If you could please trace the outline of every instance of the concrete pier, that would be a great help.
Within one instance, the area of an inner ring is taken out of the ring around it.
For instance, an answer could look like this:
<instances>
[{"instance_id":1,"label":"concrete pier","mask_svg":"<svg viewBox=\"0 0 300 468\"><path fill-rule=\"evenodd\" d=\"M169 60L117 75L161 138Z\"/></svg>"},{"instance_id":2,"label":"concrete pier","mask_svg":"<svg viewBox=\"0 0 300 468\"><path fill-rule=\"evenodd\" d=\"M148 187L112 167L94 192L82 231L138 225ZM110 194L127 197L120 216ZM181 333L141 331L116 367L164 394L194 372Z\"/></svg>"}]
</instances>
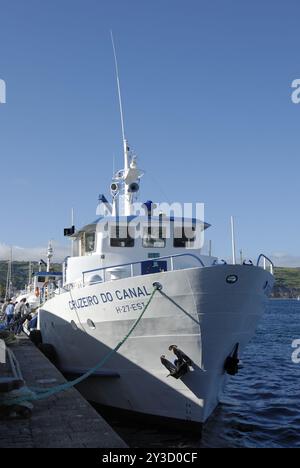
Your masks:
<instances>
[{"instance_id":1,"label":"concrete pier","mask_svg":"<svg viewBox=\"0 0 300 468\"><path fill-rule=\"evenodd\" d=\"M0 448L127 448L126 444L82 396L76 389L72 388L43 400L33 402L34 408L30 419L0 420ZM58 385L66 382L65 378L31 342L24 334L10 347L14 353L20 365L23 376L27 386L40 387L49 387Z\"/></svg>"}]
</instances>

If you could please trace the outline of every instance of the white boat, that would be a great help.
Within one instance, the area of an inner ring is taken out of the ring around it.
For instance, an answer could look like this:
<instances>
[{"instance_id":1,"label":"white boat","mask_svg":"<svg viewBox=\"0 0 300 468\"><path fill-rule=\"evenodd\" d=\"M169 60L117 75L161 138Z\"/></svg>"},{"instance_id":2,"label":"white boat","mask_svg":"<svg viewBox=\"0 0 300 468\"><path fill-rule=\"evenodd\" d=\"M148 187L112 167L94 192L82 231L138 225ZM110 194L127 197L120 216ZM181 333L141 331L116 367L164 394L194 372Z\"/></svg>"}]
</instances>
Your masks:
<instances>
[{"instance_id":1,"label":"white boat","mask_svg":"<svg viewBox=\"0 0 300 468\"><path fill-rule=\"evenodd\" d=\"M155 294L145 314L131 335L105 365L79 386L80 390L88 400L108 406L148 415L201 423L205 422L217 405L228 375L237 372L238 357L254 334L258 322L264 311L268 296L273 286L273 275L259 264L266 256L260 255L256 265L219 263L216 258L204 253L197 243L209 225L201 219L189 219L190 235L182 230L182 219L155 212L155 206L149 202L143 206L144 212L138 215L134 214L142 174L127 144L122 120L124 151L124 169L116 173L111 184L113 202L110 206L104 196L100 196L101 215L93 222L76 231L69 231L73 240L73 255L65 260L63 267L63 287L55 291L41 307L39 313L39 327L44 343L51 344L57 353L59 367L65 373L81 375L94 366L124 338L147 304L155 285L161 288Z\"/></svg>"},{"instance_id":2,"label":"white boat","mask_svg":"<svg viewBox=\"0 0 300 468\"><path fill-rule=\"evenodd\" d=\"M258 321L263 313L268 295L273 285L273 276L262 267L250 265L218 264L215 258L193 248L194 239L174 238L174 226L177 220L170 217L151 217L152 235L148 235L148 216L131 216L129 212L132 196L125 177L131 170L132 164L126 168L129 155L126 144L125 170L118 174L118 188L125 195L115 194L113 212L117 213L117 205L122 197L125 202L125 216L103 216L73 234L74 254L63 263L63 287L55 291L52 298L44 303L39 312L39 325L44 343L53 344L59 359L59 366L64 373L82 374L97 364L126 334L145 306L153 290L153 284L158 283L163 287L155 295L145 315L132 335L100 372L80 385L80 389L87 399L102 404L146 414L191 421L204 422L217 405L220 393L226 380L226 361L233 356L234 350L242 351L255 332ZM168 350L174 344L189 357L192 363L180 378L171 377L161 361L163 354L170 361L174 352ZM117 238L111 233L123 222L145 234L133 240L128 234L128 229L121 225L122 234ZM169 238L164 234L166 225L170 226L171 234ZM209 226L200 220L193 220L194 224L202 224L205 229ZM133 184L139 185L139 178Z\"/></svg>"}]
</instances>

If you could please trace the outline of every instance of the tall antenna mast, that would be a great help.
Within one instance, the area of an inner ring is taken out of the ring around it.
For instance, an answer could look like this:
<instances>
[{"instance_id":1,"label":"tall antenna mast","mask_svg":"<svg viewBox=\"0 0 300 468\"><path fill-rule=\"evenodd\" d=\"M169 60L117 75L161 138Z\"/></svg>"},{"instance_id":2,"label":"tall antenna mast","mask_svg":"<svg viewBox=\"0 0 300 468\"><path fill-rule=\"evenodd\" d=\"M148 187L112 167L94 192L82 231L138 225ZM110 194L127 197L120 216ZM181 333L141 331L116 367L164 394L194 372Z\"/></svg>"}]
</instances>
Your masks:
<instances>
[{"instance_id":1,"label":"tall antenna mast","mask_svg":"<svg viewBox=\"0 0 300 468\"><path fill-rule=\"evenodd\" d=\"M71 210L71 220L72 232L76 231L75 230L75 212L73 207ZM75 256L74 245L75 245L74 240L74 239L72 236L71 243L71 255L72 257Z\"/></svg>"},{"instance_id":2,"label":"tall antenna mast","mask_svg":"<svg viewBox=\"0 0 300 468\"><path fill-rule=\"evenodd\" d=\"M235 265L236 263L236 253L235 236L235 229L234 218L235 217L231 216L231 235L232 253L232 264Z\"/></svg>"},{"instance_id":3,"label":"tall antenna mast","mask_svg":"<svg viewBox=\"0 0 300 468\"><path fill-rule=\"evenodd\" d=\"M116 51L114 39L112 30L110 31L111 35L111 38L113 50L115 64L116 76L118 92L119 103L120 113L121 122L122 136L123 141L124 159L124 167L125 171L128 170L129 166L129 150L126 139L125 134L124 118L122 100L120 82L119 75L119 71Z\"/></svg>"},{"instance_id":4,"label":"tall antenna mast","mask_svg":"<svg viewBox=\"0 0 300 468\"><path fill-rule=\"evenodd\" d=\"M124 162L124 169L115 174L114 175L111 186L111 193L113 197L113 209L112 211L113 215L119 215L130 216L133 211L133 204L137 197L139 190L139 181L143 174L139 169L137 165L136 158L132 156L126 139L125 132L124 118L122 100L117 57L114 39L112 31L110 31L114 57L118 94L123 142Z\"/></svg>"},{"instance_id":5,"label":"tall antenna mast","mask_svg":"<svg viewBox=\"0 0 300 468\"><path fill-rule=\"evenodd\" d=\"M12 247L10 247L10 256L8 262L7 274L6 283L6 289L5 298L6 300L11 298L12 290L12 258L13 256L12 251Z\"/></svg>"},{"instance_id":6,"label":"tall antenna mast","mask_svg":"<svg viewBox=\"0 0 300 468\"><path fill-rule=\"evenodd\" d=\"M47 272L50 272L51 266L51 260L53 256L53 250L52 243L53 242L49 241L47 253Z\"/></svg>"},{"instance_id":7,"label":"tall antenna mast","mask_svg":"<svg viewBox=\"0 0 300 468\"><path fill-rule=\"evenodd\" d=\"M29 261L28 272L28 287L30 287L32 275L32 263L33 262Z\"/></svg>"}]
</instances>

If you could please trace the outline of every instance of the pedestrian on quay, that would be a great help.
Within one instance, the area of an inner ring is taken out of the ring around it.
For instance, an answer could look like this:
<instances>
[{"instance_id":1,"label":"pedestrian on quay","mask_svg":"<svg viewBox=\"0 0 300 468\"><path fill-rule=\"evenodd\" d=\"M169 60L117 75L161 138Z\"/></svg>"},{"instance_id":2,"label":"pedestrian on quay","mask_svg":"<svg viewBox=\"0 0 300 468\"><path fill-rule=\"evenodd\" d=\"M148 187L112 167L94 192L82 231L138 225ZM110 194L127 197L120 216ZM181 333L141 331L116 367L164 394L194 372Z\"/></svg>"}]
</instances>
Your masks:
<instances>
[{"instance_id":1,"label":"pedestrian on quay","mask_svg":"<svg viewBox=\"0 0 300 468\"><path fill-rule=\"evenodd\" d=\"M1 313L4 318L5 315L5 311L7 307L10 302L10 299L5 299L5 300L2 306Z\"/></svg>"},{"instance_id":2,"label":"pedestrian on quay","mask_svg":"<svg viewBox=\"0 0 300 468\"><path fill-rule=\"evenodd\" d=\"M15 305L11 299L5 309L6 321L6 325L9 326L10 324L14 319L14 313Z\"/></svg>"},{"instance_id":3,"label":"pedestrian on quay","mask_svg":"<svg viewBox=\"0 0 300 468\"><path fill-rule=\"evenodd\" d=\"M25 318L28 314L30 310L29 309L29 305L26 301L28 300L24 297L17 305L15 308L15 317L16 325L15 334L18 335L20 334L23 328L23 324L25 320Z\"/></svg>"},{"instance_id":4,"label":"pedestrian on quay","mask_svg":"<svg viewBox=\"0 0 300 468\"><path fill-rule=\"evenodd\" d=\"M14 311L15 320L17 320L21 318L25 315L26 311L26 298L22 298L20 302L16 304Z\"/></svg>"}]
</instances>

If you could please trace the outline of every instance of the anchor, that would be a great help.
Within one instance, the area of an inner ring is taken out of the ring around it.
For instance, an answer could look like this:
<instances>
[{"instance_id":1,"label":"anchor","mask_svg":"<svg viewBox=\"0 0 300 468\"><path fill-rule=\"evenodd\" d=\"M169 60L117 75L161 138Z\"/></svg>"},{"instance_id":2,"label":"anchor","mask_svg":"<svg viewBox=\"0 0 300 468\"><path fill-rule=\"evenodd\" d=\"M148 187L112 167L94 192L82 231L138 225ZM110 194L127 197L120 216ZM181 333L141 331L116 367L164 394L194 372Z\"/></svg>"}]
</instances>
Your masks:
<instances>
[{"instance_id":1,"label":"anchor","mask_svg":"<svg viewBox=\"0 0 300 468\"><path fill-rule=\"evenodd\" d=\"M173 351L177 359L173 363L166 358L165 355L161 355L161 362L167 369L171 373L167 377L171 376L177 379L181 378L181 377L187 373L192 365L192 361L184 352L179 349L177 345L169 345L169 351Z\"/></svg>"}]
</instances>

